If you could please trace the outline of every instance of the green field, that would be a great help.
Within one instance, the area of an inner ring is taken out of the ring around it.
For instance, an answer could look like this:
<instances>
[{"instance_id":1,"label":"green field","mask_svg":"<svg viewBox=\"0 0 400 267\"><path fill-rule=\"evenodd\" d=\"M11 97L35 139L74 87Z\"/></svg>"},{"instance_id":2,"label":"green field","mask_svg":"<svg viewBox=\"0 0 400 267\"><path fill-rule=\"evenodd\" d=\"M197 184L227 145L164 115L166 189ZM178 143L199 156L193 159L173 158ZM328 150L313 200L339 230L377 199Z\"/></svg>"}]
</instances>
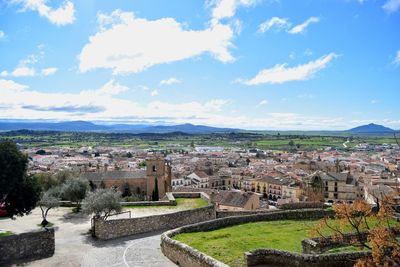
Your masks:
<instances>
[{"instance_id":1,"label":"green field","mask_svg":"<svg viewBox=\"0 0 400 267\"><path fill-rule=\"evenodd\" d=\"M193 209L204 207L208 205L207 201L201 198L176 198L177 205L175 206L131 206L127 205L123 207L126 209L143 209L150 208L148 209L156 208L184 210Z\"/></svg>"},{"instance_id":2,"label":"green field","mask_svg":"<svg viewBox=\"0 0 400 267\"><path fill-rule=\"evenodd\" d=\"M3 237L12 235L15 233L8 231L4 231L6 232L0 232L0 238Z\"/></svg>"},{"instance_id":3,"label":"green field","mask_svg":"<svg viewBox=\"0 0 400 267\"><path fill-rule=\"evenodd\" d=\"M60 147L105 146L160 150L169 153L183 151L194 146L219 146L227 148L234 148L246 149L255 147L260 149L288 151L293 150L318 150L327 148L346 149L343 144L349 138L348 148L351 148L360 143L383 144L392 144L396 143L393 136L376 136L372 135L364 136L347 134L343 132L339 134L332 132L256 132L217 133L207 134L194 134L176 133L154 134L111 133L91 132L65 132L33 131L21 130L10 132L0 132L0 141L5 140L11 140L25 147L47 148L48 147Z\"/></svg>"},{"instance_id":4,"label":"green field","mask_svg":"<svg viewBox=\"0 0 400 267\"><path fill-rule=\"evenodd\" d=\"M301 241L306 238L310 238L310 231L317 221L313 220L280 220L278 221L269 221L243 224L205 232L184 233L173 237L173 239L180 241L214 258L231 266L244 266L244 252L260 248L268 248L277 249L300 253L302 252ZM354 251L355 247L346 247L331 251L330 253L335 252ZM323 234L330 234L328 231ZM372 220L369 225L373 225Z\"/></svg>"}]
</instances>

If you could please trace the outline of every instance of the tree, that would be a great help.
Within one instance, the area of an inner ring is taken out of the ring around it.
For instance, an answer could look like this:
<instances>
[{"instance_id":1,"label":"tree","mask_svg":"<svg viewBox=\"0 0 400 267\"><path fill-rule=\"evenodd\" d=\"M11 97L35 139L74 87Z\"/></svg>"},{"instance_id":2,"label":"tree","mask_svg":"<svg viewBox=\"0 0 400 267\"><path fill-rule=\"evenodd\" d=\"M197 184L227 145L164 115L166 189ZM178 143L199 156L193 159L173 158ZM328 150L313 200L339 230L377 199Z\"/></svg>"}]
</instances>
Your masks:
<instances>
[{"instance_id":1,"label":"tree","mask_svg":"<svg viewBox=\"0 0 400 267\"><path fill-rule=\"evenodd\" d=\"M89 182L89 186L91 191L95 191L97 187L93 182L93 181L90 180Z\"/></svg>"},{"instance_id":2,"label":"tree","mask_svg":"<svg viewBox=\"0 0 400 267\"><path fill-rule=\"evenodd\" d=\"M126 156L128 157L126 158L132 158L133 156L131 152L128 152Z\"/></svg>"},{"instance_id":3,"label":"tree","mask_svg":"<svg viewBox=\"0 0 400 267\"><path fill-rule=\"evenodd\" d=\"M289 146L293 147L295 144L293 140L290 140L288 144Z\"/></svg>"},{"instance_id":4,"label":"tree","mask_svg":"<svg viewBox=\"0 0 400 267\"><path fill-rule=\"evenodd\" d=\"M121 200L120 193L112 189L99 189L93 192L90 192L84 200L83 211L88 214L94 214L94 218L101 218L105 221L109 215L113 212L121 212L121 206L120 202Z\"/></svg>"},{"instance_id":5,"label":"tree","mask_svg":"<svg viewBox=\"0 0 400 267\"><path fill-rule=\"evenodd\" d=\"M155 183L154 188L152 192L152 201L158 201L159 199L158 181L157 177L155 177Z\"/></svg>"},{"instance_id":6,"label":"tree","mask_svg":"<svg viewBox=\"0 0 400 267\"><path fill-rule=\"evenodd\" d=\"M50 209L58 207L60 205L59 200L60 202L60 194L61 192L59 187L55 187L45 192L42 196L38 204L41 210L42 216L42 220L41 224L44 228L49 223L47 220L47 215Z\"/></svg>"},{"instance_id":7,"label":"tree","mask_svg":"<svg viewBox=\"0 0 400 267\"><path fill-rule=\"evenodd\" d=\"M4 202L6 207L7 212L10 217L14 217L16 215L22 216L29 213L35 206L40 197L41 188L39 186L35 177L28 177L26 173L27 169L28 158L18 150L15 143L8 141L0 142L0 202Z\"/></svg>"},{"instance_id":8,"label":"tree","mask_svg":"<svg viewBox=\"0 0 400 267\"><path fill-rule=\"evenodd\" d=\"M46 151L42 149L39 150L35 153L38 155L45 155L46 153Z\"/></svg>"},{"instance_id":9,"label":"tree","mask_svg":"<svg viewBox=\"0 0 400 267\"><path fill-rule=\"evenodd\" d=\"M37 180L43 191L46 191L55 186L59 185L59 181L53 174L45 172L41 173L35 174L35 176Z\"/></svg>"},{"instance_id":10,"label":"tree","mask_svg":"<svg viewBox=\"0 0 400 267\"><path fill-rule=\"evenodd\" d=\"M72 202L75 202L76 206L76 212L79 212L81 207L81 201L85 198L87 189L88 189L88 181L83 179L71 179L66 182L63 187L62 192L63 197L68 200Z\"/></svg>"},{"instance_id":11,"label":"tree","mask_svg":"<svg viewBox=\"0 0 400 267\"><path fill-rule=\"evenodd\" d=\"M344 246L349 245L357 246L366 249L371 250L372 254L370 257L363 258L358 261L355 266L363 267L382 266L400 266L400 242L396 239L396 235L399 231L399 225L393 225L390 219L393 215L392 204L393 206L393 198L389 197L381 200L380 209L377 213L374 213L371 205L364 200L355 200L352 204L345 203L341 203L333 205L335 216L332 223L326 217L319 221L313 231L324 238L327 238L322 234L324 230L329 229L333 234L332 236L334 240L342 242ZM354 237L349 240L346 236L346 232L350 232L354 233Z\"/></svg>"}]
</instances>

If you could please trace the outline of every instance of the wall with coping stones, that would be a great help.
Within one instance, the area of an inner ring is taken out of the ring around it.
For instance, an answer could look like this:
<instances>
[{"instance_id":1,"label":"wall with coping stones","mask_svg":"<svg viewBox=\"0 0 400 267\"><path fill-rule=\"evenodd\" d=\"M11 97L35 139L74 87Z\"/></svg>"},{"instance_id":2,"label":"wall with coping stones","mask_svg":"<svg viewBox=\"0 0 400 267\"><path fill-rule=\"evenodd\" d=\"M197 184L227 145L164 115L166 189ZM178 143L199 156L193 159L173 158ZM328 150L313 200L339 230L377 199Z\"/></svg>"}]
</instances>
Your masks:
<instances>
[{"instance_id":1,"label":"wall with coping stones","mask_svg":"<svg viewBox=\"0 0 400 267\"><path fill-rule=\"evenodd\" d=\"M103 221L102 219L94 219L95 236L100 239L105 240L117 238L125 236L140 234L142 233L159 231L171 229L199 222L215 219L216 217L215 209L213 205L209 205L209 206L201 208L189 210L181 211L173 213L128 219L120 219Z\"/></svg>"},{"instance_id":2,"label":"wall with coping stones","mask_svg":"<svg viewBox=\"0 0 400 267\"><path fill-rule=\"evenodd\" d=\"M263 214L267 213L276 212L280 210L266 209L268 210L252 210L234 211L218 211L217 209L217 218L222 218L236 216L242 216L259 214Z\"/></svg>"},{"instance_id":3,"label":"wall with coping stones","mask_svg":"<svg viewBox=\"0 0 400 267\"><path fill-rule=\"evenodd\" d=\"M219 267L228 266L223 263L187 245L172 239L173 236L184 233L204 231L208 231L251 222L268 221L291 219L318 219L332 214L320 209L305 209L303 210L298 210L280 211L243 216L237 216L221 218L217 219L185 226L163 233L161 237L161 249L165 256L180 266L197 267Z\"/></svg>"},{"instance_id":4,"label":"wall with coping stones","mask_svg":"<svg viewBox=\"0 0 400 267\"><path fill-rule=\"evenodd\" d=\"M287 210L298 209L303 209L308 208L306 209L315 208L320 208L320 209L324 208L324 203L320 202L299 202L295 203L286 203L279 205L278 206L279 209Z\"/></svg>"},{"instance_id":5,"label":"wall with coping stones","mask_svg":"<svg viewBox=\"0 0 400 267\"><path fill-rule=\"evenodd\" d=\"M0 238L0 266L14 263L50 257L54 254L55 247L54 232L54 228L50 228L48 229L43 229L35 231L18 234L13 235Z\"/></svg>"},{"instance_id":6,"label":"wall with coping stones","mask_svg":"<svg viewBox=\"0 0 400 267\"><path fill-rule=\"evenodd\" d=\"M302 248L302 252L308 254L318 254L323 253L331 249L346 246L351 245L351 240L358 237L357 236L356 234L349 233L351 234L344 234L344 239L339 241L334 239L332 236L325 237L327 238L320 237L305 239L301 241ZM361 234L362 241L366 241L367 239L368 233L365 232Z\"/></svg>"},{"instance_id":7,"label":"wall with coping stones","mask_svg":"<svg viewBox=\"0 0 400 267\"><path fill-rule=\"evenodd\" d=\"M293 253L285 251L270 249L258 249L245 253L245 260L246 266L263 266L280 267L285 266L308 267L335 267L339 266L344 267L348 267L353 266L358 259L370 255L369 252L338 253L332 254L321 254L317 255L303 254Z\"/></svg>"}]
</instances>

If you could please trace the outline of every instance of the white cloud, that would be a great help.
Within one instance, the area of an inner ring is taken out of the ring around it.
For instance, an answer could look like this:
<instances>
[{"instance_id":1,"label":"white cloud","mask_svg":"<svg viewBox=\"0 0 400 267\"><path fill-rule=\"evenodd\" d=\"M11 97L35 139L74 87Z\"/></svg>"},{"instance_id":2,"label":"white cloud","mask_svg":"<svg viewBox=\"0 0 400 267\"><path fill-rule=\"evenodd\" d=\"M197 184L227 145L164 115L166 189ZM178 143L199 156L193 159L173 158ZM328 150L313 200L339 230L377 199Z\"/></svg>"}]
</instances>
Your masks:
<instances>
[{"instance_id":1,"label":"white cloud","mask_svg":"<svg viewBox=\"0 0 400 267\"><path fill-rule=\"evenodd\" d=\"M396 55L393 61L393 64L398 65L400 65L400 50L398 50Z\"/></svg>"},{"instance_id":2,"label":"white cloud","mask_svg":"<svg viewBox=\"0 0 400 267\"><path fill-rule=\"evenodd\" d=\"M0 76L5 77L10 77L8 76L15 77L30 77L35 76L35 71L33 68L24 66L21 66L16 68L11 72L9 72L5 70L0 73Z\"/></svg>"},{"instance_id":3,"label":"white cloud","mask_svg":"<svg viewBox=\"0 0 400 267\"><path fill-rule=\"evenodd\" d=\"M69 1L65 1L61 6L55 9L45 4L49 1L43 0L14 0L13 3L19 3L23 5L23 11L28 10L37 11L41 17L45 17L47 19L52 23L58 26L61 26L73 23L75 19L74 15L75 11L73 2Z\"/></svg>"},{"instance_id":4,"label":"white cloud","mask_svg":"<svg viewBox=\"0 0 400 267\"><path fill-rule=\"evenodd\" d=\"M158 101L154 101L147 103L139 103L126 98L119 98L115 95L109 95L101 93L101 89L93 90L86 90L76 93L48 92L42 92L30 89L26 86L9 80L0 80L0 106L2 110L0 114L0 119L30 119L53 120L85 120L92 121L97 120L117 122L145 121L150 122L163 121L176 124L189 122L194 124L198 124L222 127L232 127L246 129L314 130L335 129L347 129L358 124L351 121L346 121L340 117L326 117L315 115L311 116L294 113L272 113L262 114L263 117L247 116L240 112L233 114L228 110L226 115L219 111L230 100L222 99L214 99L204 102L193 101L180 103L169 103ZM400 120L385 120L384 124L396 128L400 127ZM381 122L376 119L376 123Z\"/></svg>"},{"instance_id":5,"label":"white cloud","mask_svg":"<svg viewBox=\"0 0 400 267\"><path fill-rule=\"evenodd\" d=\"M222 107L228 103L229 103L229 100L223 99L213 99L205 103L205 107L206 107L212 110L219 111L220 111Z\"/></svg>"},{"instance_id":6,"label":"white cloud","mask_svg":"<svg viewBox=\"0 0 400 267\"><path fill-rule=\"evenodd\" d=\"M35 64L44 56L44 51L40 51L38 55L33 54L29 55L25 58L20 60L16 68L12 71L3 70L0 74L1 77L32 77L37 75L40 74L44 76L48 76L54 74L57 70L57 68L52 67L48 68L45 68L40 71L36 71L34 67L31 66Z\"/></svg>"},{"instance_id":7,"label":"white cloud","mask_svg":"<svg viewBox=\"0 0 400 267\"><path fill-rule=\"evenodd\" d=\"M209 6L213 6L212 11L212 17L211 24L213 25L218 24L220 20L228 18L232 18L235 14L238 7L243 6L250 6L256 3L258 1L254 0L214 0Z\"/></svg>"},{"instance_id":8,"label":"white cloud","mask_svg":"<svg viewBox=\"0 0 400 267\"><path fill-rule=\"evenodd\" d=\"M291 81L296 81L307 80L313 77L314 74L321 70L325 68L328 63L333 59L337 57L336 53L331 53L313 61L309 62L305 64L296 66L291 68L286 66L288 64L278 64L271 68L262 70L253 78L249 80L239 80L237 81L247 85L272 84L279 84Z\"/></svg>"},{"instance_id":9,"label":"white cloud","mask_svg":"<svg viewBox=\"0 0 400 267\"><path fill-rule=\"evenodd\" d=\"M115 82L114 80L111 80L108 82L99 89L98 91L100 94L109 95L116 95L129 90L129 88L120 84Z\"/></svg>"},{"instance_id":10,"label":"white cloud","mask_svg":"<svg viewBox=\"0 0 400 267\"><path fill-rule=\"evenodd\" d=\"M149 94L153 97L154 96L157 96L159 94L158 90L154 90Z\"/></svg>"},{"instance_id":11,"label":"white cloud","mask_svg":"<svg viewBox=\"0 0 400 267\"><path fill-rule=\"evenodd\" d=\"M259 102L258 106L262 106L267 104L270 102L267 100L263 100Z\"/></svg>"},{"instance_id":12,"label":"white cloud","mask_svg":"<svg viewBox=\"0 0 400 267\"><path fill-rule=\"evenodd\" d=\"M272 17L272 18L260 24L259 27L258 31L262 33L264 33L274 27L277 30L285 29L289 27L290 27L291 23L286 18Z\"/></svg>"},{"instance_id":13,"label":"white cloud","mask_svg":"<svg viewBox=\"0 0 400 267\"><path fill-rule=\"evenodd\" d=\"M19 84L11 80L0 79L0 93L2 90L15 91L21 91L27 88L29 88L25 85Z\"/></svg>"},{"instance_id":14,"label":"white cloud","mask_svg":"<svg viewBox=\"0 0 400 267\"><path fill-rule=\"evenodd\" d=\"M288 32L288 33L293 34L297 34L301 33L312 23L316 23L320 21L321 20L317 17L311 17L304 22L300 24L295 26L291 29Z\"/></svg>"},{"instance_id":15,"label":"white cloud","mask_svg":"<svg viewBox=\"0 0 400 267\"><path fill-rule=\"evenodd\" d=\"M379 100L374 99L370 101L371 104L375 104L379 103Z\"/></svg>"},{"instance_id":16,"label":"white cloud","mask_svg":"<svg viewBox=\"0 0 400 267\"><path fill-rule=\"evenodd\" d=\"M2 31L0 29L0 40L6 37L6 34Z\"/></svg>"},{"instance_id":17,"label":"white cloud","mask_svg":"<svg viewBox=\"0 0 400 267\"><path fill-rule=\"evenodd\" d=\"M101 30L89 38L89 43L84 46L79 56L80 63L79 68L83 72L99 68L105 68L112 69L113 74L120 74L137 73L158 64L164 64L199 56L205 53L209 53L218 60L225 63L231 62L235 59L230 53L229 49L232 45L233 31L229 26L218 24L203 30L186 30L184 26L172 18L164 18L153 21L136 17L132 12L124 12L116 10L109 15L98 13L98 19Z\"/></svg>"},{"instance_id":18,"label":"white cloud","mask_svg":"<svg viewBox=\"0 0 400 267\"><path fill-rule=\"evenodd\" d=\"M392 13L398 11L400 8L400 0L387 0L383 6L381 7L388 13Z\"/></svg>"},{"instance_id":19,"label":"white cloud","mask_svg":"<svg viewBox=\"0 0 400 267\"><path fill-rule=\"evenodd\" d=\"M41 70L42 75L47 76L49 76L55 74L58 70L58 69L54 67L49 67L51 68L46 68Z\"/></svg>"},{"instance_id":20,"label":"white cloud","mask_svg":"<svg viewBox=\"0 0 400 267\"><path fill-rule=\"evenodd\" d=\"M170 77L172 78L165 79L160 81L160 85L168 85L181 83L182 81L174 77Z\"/></svg>"}]
</instances>

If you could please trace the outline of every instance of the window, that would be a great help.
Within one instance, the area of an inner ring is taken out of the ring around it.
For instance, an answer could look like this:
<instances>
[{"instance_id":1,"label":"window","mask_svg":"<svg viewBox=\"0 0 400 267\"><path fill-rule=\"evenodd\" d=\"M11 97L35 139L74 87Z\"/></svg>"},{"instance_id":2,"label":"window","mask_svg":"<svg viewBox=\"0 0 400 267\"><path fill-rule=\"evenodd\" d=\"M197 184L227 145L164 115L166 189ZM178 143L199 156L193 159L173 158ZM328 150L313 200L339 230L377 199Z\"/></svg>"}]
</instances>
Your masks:
<instances>
[{"instance_id":1,"label":"window","mask_svg":"<svg viewBox=\"0 0 400 267\"><path fill-rule=\"evenodd\" d=\"M338 199L338 194L336 193L334 193L334 198L337 199Z\"/></svg>"},{"instance_id":2,"label":"window","mask_svg":"<svg viewBox=\"0 0 400 267\"><path fill-rule=\"evenodd\" d=\"M158 171L157 170L155 165L154 164L152 168L153 172L154 172Z\"/></svg>"}]
</instances>

